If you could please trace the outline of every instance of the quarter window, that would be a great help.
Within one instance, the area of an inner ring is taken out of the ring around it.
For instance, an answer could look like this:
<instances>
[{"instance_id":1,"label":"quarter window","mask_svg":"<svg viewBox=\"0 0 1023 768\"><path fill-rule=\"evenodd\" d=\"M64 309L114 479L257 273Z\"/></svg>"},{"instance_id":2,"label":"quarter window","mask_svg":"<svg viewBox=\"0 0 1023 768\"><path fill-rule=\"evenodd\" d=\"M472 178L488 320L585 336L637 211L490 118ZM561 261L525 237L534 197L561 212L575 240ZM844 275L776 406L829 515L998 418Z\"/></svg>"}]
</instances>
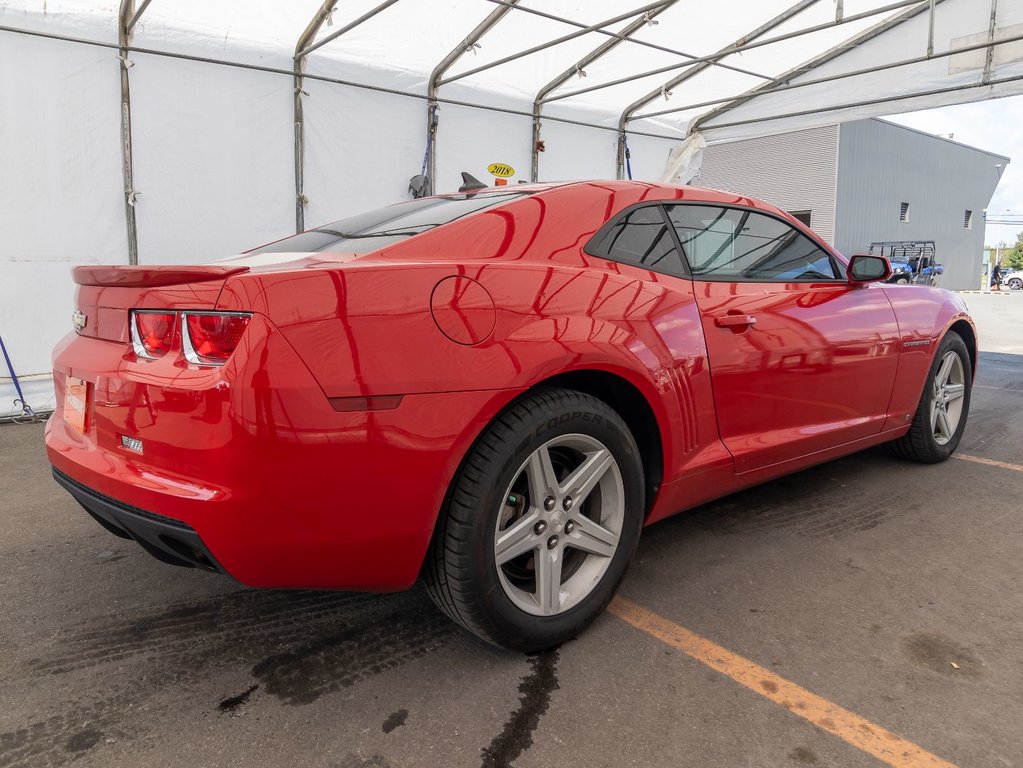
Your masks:
<instances>
[{"instance_id":1,"label":"quarter window","mask_svg":"<svg viewBox=\"0 0 1023 768\"><path fill-rule=\"evenodd\" d=\"M638 208L624 215L602 231L586 249L590 253L607 259L677 276L688 277L681 257L678 252L669 226L659 206L651 205Z\"/></svg>"},{"instance_id":2,"label":"quarter window","mask_svg":"<svg viewBox=\"0 0 1023 768\"><path fill-rule=\"evenodd\" d=\"M392 245L458 219L524 197L522 192L501 191L470 194L457 194L416 199L365 212L267 244L248 253L326 252L364 254Z\"/></svg>"},{"instance_id":3,"label":"quarter window","mask_svg":"<svg viewBox=\"0 0 1023 768\"><path fill-rule=\"evenodd\" d=\"M838 279L833 259L807 237L782 221L750 210L691 205L674 205L667 208L669 217L677 233L694 277L715 280L801 282Z\"/></svg>"}]
</instances>

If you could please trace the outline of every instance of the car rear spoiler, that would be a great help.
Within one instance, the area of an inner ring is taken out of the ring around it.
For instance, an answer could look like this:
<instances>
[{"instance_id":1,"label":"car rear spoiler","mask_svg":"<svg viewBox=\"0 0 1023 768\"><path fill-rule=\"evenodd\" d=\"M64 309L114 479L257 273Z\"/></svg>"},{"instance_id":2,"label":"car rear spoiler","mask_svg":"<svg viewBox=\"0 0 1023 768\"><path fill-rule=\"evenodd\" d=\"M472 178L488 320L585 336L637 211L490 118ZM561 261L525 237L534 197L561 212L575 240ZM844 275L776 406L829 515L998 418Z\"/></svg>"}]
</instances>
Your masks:
<instances>
[{"instance_id":1,"label":"car rear spoiler","mask_svg":"<svg viewBox=\"0 0 1023 768\"><path fill-rule=\"evenodd\" d=\"M249 271L248 266L214 266L210 265L186 266L90 266L76 266L72 271L74 282L79 285L86 286L153 287L195 282L205 282L225 279L230 276Z\"/></svg>"}]
</instances>

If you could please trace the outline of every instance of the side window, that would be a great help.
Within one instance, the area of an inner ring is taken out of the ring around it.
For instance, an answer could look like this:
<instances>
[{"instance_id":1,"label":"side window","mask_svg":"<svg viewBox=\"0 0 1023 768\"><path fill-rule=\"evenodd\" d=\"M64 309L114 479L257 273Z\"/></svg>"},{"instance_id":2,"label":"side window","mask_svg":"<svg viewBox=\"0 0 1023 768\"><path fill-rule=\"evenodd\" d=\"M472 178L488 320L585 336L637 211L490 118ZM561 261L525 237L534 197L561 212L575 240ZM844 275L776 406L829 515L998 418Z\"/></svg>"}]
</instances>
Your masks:
<instances>
[{"instance_id":1,"label":"side window","mask_svg":"<svg viewBox=\"0 0 1023 768\"><path fill-rule=\"evenodd\" d=\"M690 205L668 206L668 215L677 232L694 277L698 278L760 282L807 282L838 279L838 275L832 258L804 235L782 221L749 210Z\"/></svg>"},{"instance_id":2,"label":"side window","mask_svg":"<svg viewBox=\"0 0 1023 768\"><path fill-rule=\"evenodd\" d=\"M586 247L587 252L607 259L677 276L689 278L687 272L661 208L655 204L638 208L618 219L611 225L602 229Z\"/></svg>"}]
</instances>

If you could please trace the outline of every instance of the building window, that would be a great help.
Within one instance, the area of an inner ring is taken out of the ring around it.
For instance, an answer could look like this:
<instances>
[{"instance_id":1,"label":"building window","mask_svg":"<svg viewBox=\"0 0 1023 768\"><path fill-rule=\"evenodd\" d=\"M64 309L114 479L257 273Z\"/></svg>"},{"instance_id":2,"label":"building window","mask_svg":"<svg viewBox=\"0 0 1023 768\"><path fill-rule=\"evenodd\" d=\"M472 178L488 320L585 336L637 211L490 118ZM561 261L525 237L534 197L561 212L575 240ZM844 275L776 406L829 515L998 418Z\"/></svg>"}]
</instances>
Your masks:
<instances>
[{"instance_id":1,"label":"building window","mask_svg":"<svg viewBox=\"0 0 1023 768\"><path fill-rule=\"evenodd\" d=\"M900 222L909 223L909 202L901 202L900 205L900 213L899 218Z\"/></svg>"},{"instance_id":2,"label":"building window","mask_svg":"<svg viewBox=\"0 0 1023 768\"><path fill-rule=\"evenodd\" d=\"M972 225L973 211L968 209L964 213L964 228L968 230L972 230Z\"/></svg>"},{"instance_id":3,"label":"building window","mask_svg":"<svg viewBox=\"0 0 1023 768\"><path fill-rule=\"evenodd\" d=\"M812 211L808 210L803 210L801 211L791 211L789 212L791 216L809 228L811 228L812 215Z\"/></svg>"}]
</instances>

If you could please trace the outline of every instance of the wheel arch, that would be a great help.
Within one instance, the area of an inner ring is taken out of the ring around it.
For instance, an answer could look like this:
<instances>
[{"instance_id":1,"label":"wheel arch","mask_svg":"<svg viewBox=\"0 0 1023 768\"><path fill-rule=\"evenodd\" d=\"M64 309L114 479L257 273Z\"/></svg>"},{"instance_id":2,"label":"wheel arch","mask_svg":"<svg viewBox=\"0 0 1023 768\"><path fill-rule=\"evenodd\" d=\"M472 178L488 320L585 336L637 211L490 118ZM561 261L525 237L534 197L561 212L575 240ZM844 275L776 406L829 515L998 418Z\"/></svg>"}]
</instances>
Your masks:
<instances>
[{"instance_id":1,"label":"wheel arch","mask_svg":"<svg viewBox=\"0 0 1023 768\"><path fill-rule=\"evenodd\" d=\"M962 338L968 350L971 366L971 373L975 378L977 363L977 353L978 355L976 333L972 325L966 319L960 318L951 324L948 328L946 332L954 332Z\"/></svg>"},{"instance_id":2,"label":"wheel arch","mask_svg":"<svg viewBox=\"0 0 1023 768\"><path fill-rule=\"evenodd\" d=\"M664 478L664 445L661 430L654 409L648 399L636 385L621 375L598 369L580 369L557 374L537 383L524 394L546 387L561 387L586 393L606 403L623 419L636 441L643 465L646 496L644 519L649 516Z\"/></svg>"}]
</instances>

